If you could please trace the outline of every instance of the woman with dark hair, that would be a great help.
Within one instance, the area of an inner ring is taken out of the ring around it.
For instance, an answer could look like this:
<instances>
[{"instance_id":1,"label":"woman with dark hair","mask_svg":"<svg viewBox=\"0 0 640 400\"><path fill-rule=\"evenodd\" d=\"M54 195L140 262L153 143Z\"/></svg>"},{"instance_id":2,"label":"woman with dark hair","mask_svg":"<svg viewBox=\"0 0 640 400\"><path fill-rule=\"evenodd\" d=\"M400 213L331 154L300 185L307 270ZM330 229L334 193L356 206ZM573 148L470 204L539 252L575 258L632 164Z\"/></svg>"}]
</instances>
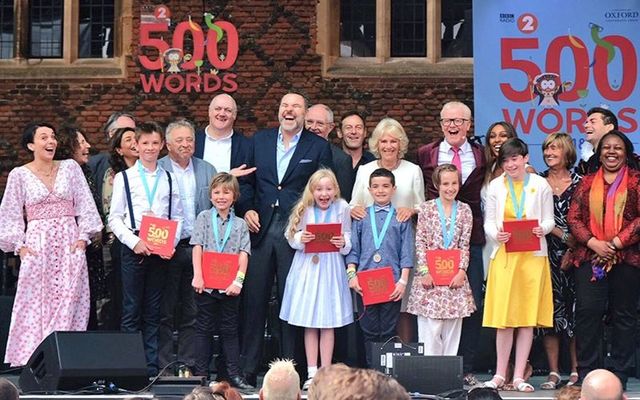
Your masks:
<instances>
[{"instance_id":1,"label":"woman with dark hair","mask_svg":"<svg viewBox=\"0 0 640 400\"><path fill-rule=\"evenodd\" d=\"M58 143L54 159L59 160L72 159L80 165L90 189L97 207L100 203L100 198L97 192L95 183L93 179L91 171L87 164L89 159L89 150L91 146L83 133L78 127L70 125L63 125L58 131L56 136ZM96 237L86 249L87 264L88 268L90 292L90 313L88 326L88 330L94 330L103 325L102 310L101 306L107 294L105 280L102 252L101 237Z\"/></svg>"},{"instance_id":2,"label":"woman with dark hair","mask_svg":"<svg viewBox=\"0 0 640 400\"><path fill-rule=\"evenodd\" d=\"M554 390L562 380L559 372L559 359L561 336L569 337L569 350L571 362L571 374L567 385L573 385L578 379L575 348L573 311L575 299L573 279L572 275L561 270L561 260L567 250L575 245L575 240L569 229L566 217L573 194L579 183L581 176L571 171L577 158L576 149L570 136L565 133L555 133L546 137L542 145L543 158L548 169L540 174L549 184L553 193L555 226L547 238L553 291L554 317L553 329L542 329L538 332L542 334L550 371L547 380L541 384L540 388L544 390Z\"/></svg>"},{"instance_id":3,"label":"woman with dark hair","mask_svg":"<svg viewBox=\"0 0 640 400\"><path fill-rule=\"evenodd\" d=\"M27 126L22 137L22 147L33 154L33 160L25 165L15 168L10 172L0 208L0 248L4 251L19 254L21 259L20 274L13 309L5 360L13 366L25 365L32 353L44 338L54 331L80 331L86 329L89 315L89 292L85 248L92 236L100 232L102 224L89 188L78 164L73 160L54 161L55 152L58 145L54 128L49 124L35 123Z\"/></svg>"},{"instance_id":4,"label":"woman with dark hair","mask_svg":"<svg viewBox=\"0 0 640 400\"><path fill-rule=\"evenodd\" d=\"M618 376L625 388L629 371L634 363L636 340L637 307L640 291L640 252L638 248L640 225L640 200L638 194L640 178L633 152L633 145L626 135L614 129L603 136L597 146L596 153L599 158L596 172L583 177L573 197L567 218L569 227L577 243L576 247L567 258L567 264L574 267L576 294L576 346L579 380L583 380L590 371L598 368L599 352L604 325L603 318L606 312L610 319L611 333L610 344L609 369Z\"/></svg>"},{"instance_id":5,"label":"woman with dark hair","mask_svg":"<svg viewBox=\"0 0 640 400\"><path fill-rule=\"evenodd\" d=\"M491 262L488 275L483 320L483 326L496 328L496 345L497 363L495 376L484 385L493 388L500 388L505 382L510 352L515 338L515 362L513 376L513 384L517 391L532 392L533 388L525 379L525 370L533 339L533 327L551 327L553 310L551 282L545 235L549 234L554 227L553 200L551 189L544 178L527 172L526 167L529 158L527 144L516 138L505 142L500 148L497 160L505 172L489 184L485 209L484 229L486 235L492 239ZM536 220L538 225L530 230L539 241L540 249L535 251L507 252L505 244L511 239L511 233L504 230L504 222L508 220L525 220Z\"/></svg>"},{"instance_id":6,"label":"woman with dark hair","mask_svg":"<svg viewBox=\"0 0 640 400\"><path fill-rule=\"evenodd\" d=\"M502 167L498 165L497 161L499 149L503 143L510 139L518 137L515 129L511 123L504 121L498 121L490 125L485 136L485 145L484 149L487 166L485 173L485 186L489 184L490 181L502 174Z\"/></svg>"},{"instance_id":7,"label":"woman with dark hair","mask_svg":"<svg viewBox=\"0 0 640 400\"><path fill-rule=\"evenodd\" d=\"M101 205L100 209L104 222L108 219L113 188L113 181L116 174L134 165L138 157L134 127L115 128L109 142L109 165L102 178L100 198ZM103 244L109 251L105 256L111 258L110 267L106 272L106 283L110 301L109 300L105 306L109 321L106 324L109 329L120 329L122 306L122 288L120 264L120 257L121 244L105 222L105 233L103 237Z\"/></svg>"}]
</instances>

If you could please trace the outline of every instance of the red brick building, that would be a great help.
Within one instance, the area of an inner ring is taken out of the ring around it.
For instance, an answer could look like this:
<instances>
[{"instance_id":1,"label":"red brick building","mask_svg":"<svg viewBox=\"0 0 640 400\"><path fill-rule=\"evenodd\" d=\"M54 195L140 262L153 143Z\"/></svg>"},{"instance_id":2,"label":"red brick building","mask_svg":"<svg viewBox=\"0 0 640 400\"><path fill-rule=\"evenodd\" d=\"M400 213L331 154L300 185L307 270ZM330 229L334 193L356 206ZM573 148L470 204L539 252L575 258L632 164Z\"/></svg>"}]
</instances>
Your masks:
<instances>
[{"instance_id":1,"label":"red brick building","mask_svg":"<svg viewBox=\"0 0 640 400\"><path fill-rule=\"evenodd\" d=\"M209 30L202 14L212 13L214 23L223 20L231 23L238 33L238 56L230 68L216 72L234 81L238 89L230 93L239 104L237 127L248 135L258 128L277 125L276 113L280 97L289 90L301 91L312 103L323 102L333 109L337 120L342 113L355 108L365 114L368 131L384 116L396 118L402 123L411 139L409 159L413 159L418 146L439 135L438 112L443 103L453 98L472 104L473 96L470 20L471 0L410 0L399 2L388 0L241 0L167 1L165 10L158 14L159 1L140 2L136 0L83 0L29 1L15 0L13 5L3 3L0 9L0 121L4 128L0 140L0 192L4 189L8 170L29 160L29 155L18 146L23 126L34 120L45 120L57 125L67 122L79 125L96 149L104 149L106 144L99 129L113 111L128 111L142 120L153 119L163 124L181 116L193 121L199 126L206 124L208 103L214 95L234 89L230 84L205 94L204 84L193 81L176 91L194 70L178 72L170 81L173 93L165 87L145 93L143 81L151 75L168 77L167 64L162 66L163 72L145 69L139 58L145 55L155 61L159 53L151 46L141 47L142 21L168 24L166 32L150 32L149 38L161 41L195 55L204 47L211 47L212 40L202 42L192 33L183 34L183 46L176 46L176 26L190 20L201 28L205 40ZM218 44L219 55L228 51L230 32ZM202 69L211 72L212 66L203 55Z\"/></svg>"}]
</instances>

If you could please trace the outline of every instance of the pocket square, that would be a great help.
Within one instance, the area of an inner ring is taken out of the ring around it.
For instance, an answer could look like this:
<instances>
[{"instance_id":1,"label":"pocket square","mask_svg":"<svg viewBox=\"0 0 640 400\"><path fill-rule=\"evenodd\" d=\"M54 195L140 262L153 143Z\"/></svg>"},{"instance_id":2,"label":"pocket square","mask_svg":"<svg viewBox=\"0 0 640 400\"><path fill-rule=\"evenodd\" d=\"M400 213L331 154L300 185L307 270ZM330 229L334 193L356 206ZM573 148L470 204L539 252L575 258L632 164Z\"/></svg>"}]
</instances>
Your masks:
<instances>
[{"instance_id":1,"label":"pocket square","mask_svg":"<svg viewBox=\"0 0 640 400\"><path fill-rule=\"evenodd\" d=\"M314 160L308 159L302 159L298 162L301 163L310 163Z\"/></svg>"}]
</instances>

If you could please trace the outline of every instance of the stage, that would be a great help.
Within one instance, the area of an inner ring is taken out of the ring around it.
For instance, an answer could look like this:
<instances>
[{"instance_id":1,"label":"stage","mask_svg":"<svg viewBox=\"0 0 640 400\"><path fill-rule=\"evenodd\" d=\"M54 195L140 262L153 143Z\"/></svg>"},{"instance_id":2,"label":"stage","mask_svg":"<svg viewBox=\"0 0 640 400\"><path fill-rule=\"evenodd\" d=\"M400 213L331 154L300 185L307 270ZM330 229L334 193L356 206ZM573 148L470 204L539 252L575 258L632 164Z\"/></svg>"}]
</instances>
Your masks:
<instances>
[{"instance_id":1,"label":"stage","mask_svg":"<svg viewBox=\"0 0 640 400\"><path fill-rule=\"evenodd\" d=\"M145 399L180 400L185 395L179 393L186 393L190 391L191 385L166 385L161 383L153 385L149 390L140 393L102 394L65 394L45 395L21 394L20 399L35 399L84 400L96 400L101 399L122 400L134 398ZM555 398L555 391L536 390L534 393L523 393L512 391L501 391L500 393L503 399L508 400L512 399L521 400L550 400ZM631 377L628 383L627 395L628 399L640 400L640 380ZM535 376L530 379L530 383L537 388L546 378L546 376ZM18 385L18 376L14 375L0 375L0 376L8 379ZM253 393L242 394L244 399L258 399L257 391ZM476 375L480 380L488 380L490 375ZM306 393L303 393L302 399L307 399Z\"/></svg>"}]
</instances>

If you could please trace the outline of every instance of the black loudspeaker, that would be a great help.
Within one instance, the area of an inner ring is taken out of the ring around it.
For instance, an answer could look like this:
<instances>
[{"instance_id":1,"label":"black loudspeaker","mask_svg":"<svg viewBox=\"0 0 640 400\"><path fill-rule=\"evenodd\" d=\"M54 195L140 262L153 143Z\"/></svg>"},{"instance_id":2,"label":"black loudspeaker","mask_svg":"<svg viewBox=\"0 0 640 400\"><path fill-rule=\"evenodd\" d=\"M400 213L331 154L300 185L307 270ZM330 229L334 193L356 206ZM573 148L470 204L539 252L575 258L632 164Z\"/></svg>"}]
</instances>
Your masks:
<instances>
[{"instance_id":1,"label":"black loudspeaker","mask_svg":"<svg viewBox=\"0 0 640 400\"><path fill-rule=\"evenodd\" d=\"M72 391L104 385L107 391L119 389L134 391L144 388L148 383L145 355L141 333L99 332L52 332L35 350L21 374L19 384L23 393L35 392L46 393L61 391Z\"/></svg>"},{"instance_id":2,"label":"black loudspeaker","mask_svg":"<svg viewBox=\"0 0 640 400\"><path fill-rule=\"evenodd\" d=\"M0 370L3 370L9 368L9 364L4 364L3 362L6 349L7 342L10 325L10 321L12 312L13 300L14 300L13 296L0 296L0 365Z\"/></svg>"},{"instance_id":3,"label":"black loudspeaker","mask_svg":"<svg viewBox=\"0 0 640 400\"><path fill-rule=\"evenodd\" d=\"M435 395L454 390L459 390L463 389L463 372L462 357L456 356L393 356L393 363L394 366L392 376L410 393L417 392L422 394Z\"/></svg>"}]
</instances>

